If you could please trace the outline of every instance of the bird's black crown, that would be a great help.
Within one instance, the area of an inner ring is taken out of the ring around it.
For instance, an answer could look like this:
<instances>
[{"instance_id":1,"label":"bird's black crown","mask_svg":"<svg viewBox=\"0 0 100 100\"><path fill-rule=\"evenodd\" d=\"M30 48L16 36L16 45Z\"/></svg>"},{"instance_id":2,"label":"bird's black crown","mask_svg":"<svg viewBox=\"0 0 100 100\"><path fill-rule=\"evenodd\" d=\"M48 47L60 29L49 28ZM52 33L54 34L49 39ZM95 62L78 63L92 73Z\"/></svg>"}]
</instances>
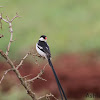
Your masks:
<instances>
[{"instance_id":1,"label":"bird's black crown","mask_svg":"<svg viewBox=\"0 0 100 100\"><path fill-rule=\"evenodd\" d=\"M47 36L43 35L39 38L43 37L45 40L45 37Z\"/></svg>"}]
</instances>

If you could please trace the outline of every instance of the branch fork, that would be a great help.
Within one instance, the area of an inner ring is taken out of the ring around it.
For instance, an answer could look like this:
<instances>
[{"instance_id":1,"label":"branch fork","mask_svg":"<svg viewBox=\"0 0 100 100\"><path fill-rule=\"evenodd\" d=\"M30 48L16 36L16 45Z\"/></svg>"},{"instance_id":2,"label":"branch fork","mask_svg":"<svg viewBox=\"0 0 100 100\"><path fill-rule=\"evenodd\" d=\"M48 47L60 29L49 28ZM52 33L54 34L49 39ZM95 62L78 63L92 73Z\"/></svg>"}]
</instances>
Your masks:
<instances>
[{"instance_id":1,"label":"branch fork","mask_svg":"<svg viewBox=\"0 0 100 100\"><path fill-rule=\"evenodd\" d=\"M40 56L36 54L32 54L31 52L28 52L22 59L18 65L14 65L13 61L10 59L8 55L10 50L11 44L14 40L13 39L13 35L12 22L13 22L15 18L19 17L21 16L18 16L17 12L15 17L14 17L10 20L8 16L5 17L8 19L4 19L2 16L2 12L0 15L1 30L2 28L2 24L1 20L2 20L7 23L9 24L9 28L10 32L11 36L10 34L10 38L7 48L6 53L4 53L1 49L0 52L1 56L4 58L11 67L11 69L6 70L3 75L0 81L0 85L1 84L8 72L13 71L14 71L20 82L27 92L27 93L32 99L33 100L40 100L45 97L46 97L47 100L50 100L48 98L51 96L52 97L56 100L59 100L53 96L55 95L49 94L48 96L48 94L44 96L37 98L36 99L35 93L33 93L30 87L30 84L28 83L35 81L33 80L40 79L46 81L48 80L42 78L41 76L43 75L45 68L47 65L48 64L46 64L37 76L31 79L26 80L28 79L25 78L31 75L29 75L22 77L19 71L19 69L23 64L25 59L30 55L34 56L32 57L38 56L36 57L40 57ZM4 36L0 34L0 38Z\"/></svg>"}]
</instances>

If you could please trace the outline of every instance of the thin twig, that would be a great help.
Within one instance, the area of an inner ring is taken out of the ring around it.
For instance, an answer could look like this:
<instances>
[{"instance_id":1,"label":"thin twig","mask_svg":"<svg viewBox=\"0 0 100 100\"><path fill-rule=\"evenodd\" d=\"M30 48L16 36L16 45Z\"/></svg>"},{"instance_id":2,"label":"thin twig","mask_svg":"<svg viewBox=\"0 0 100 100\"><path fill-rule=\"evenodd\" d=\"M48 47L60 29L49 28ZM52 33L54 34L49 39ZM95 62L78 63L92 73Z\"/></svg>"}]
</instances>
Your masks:
<instances>
[{"instance_id":1,"label":"thin twig","mask_svg":"<svg viewBox=\"0 0 100 100\"><path fill-rule=\"evenodd\" d=\"M26 78L30 76L32 76L32 74L28 74L30 75L27 75L21 78Z\"/></svg>"},{"instance_id":2,"label":"thin twig","mask_svg":"<svg viewBox=\"0 0 100 100\"><path fill-rule=\"evenodd\" d=\"M6 17L8 21L9 24L10 20L8 16L6 14Z\"/></svg>"},{"instance_id":3,"label":"thin twig","mask_svg":"<svg viewBox=\"0 0 100 100\"><path fill-rule=\"evenodd\" d=\"M2 22L1 22L2 16L2 12L0 15L0 25L1 23L0 28L2 29Z\"/></svg>"},{"instance_id":4,"label":"thin twig","mask_svg":"<svg viewBox=\"0 0 100 100\"><path fill-rule=\"evenodd\" d=\"M8 72L13 70L14 69L9 69L5 71L0 81L0 85L1 84L5 77Z\"/></svg>"},{"instance_id":5,"label":"thin twig","mask_svg":"<svg viewBox=\"0 0 100 100\"><path fill-rule=\"evenodd\" d=\"M36 53L37 54L32 54L33 57L38 56L36 57L43 58L43 59L45 58L40 55Z\"/></svg>"},{"instance_id":6,"label":"thin twig","mask_svg":"<svg viewBox=\"0 0 100 100\"><path fill-rule=\"evenodd\" d=\"M5 58L8 63L11 67L17 76L21 83L27 91L27 95L28 93L32 98L33 100L37 100L35 96L35 92L34 94L28 86L28 83L24 81L24 80L19 72L15 67L13 63L7 55L1 50L0 49L0 54L1 54L3 58Z\"/></svg>"},{"instance_id":7,"label":"thin twig","mask_svg":"<svg viewBox=\"0 0 100 100\"><path fill-rule=\"evenodd\" d=\"M50 93L51 94L47 94L38 98L37 100L42 100L40 99L46 98L46 100L50 100L50 97L52 97L56 100L58 100L54 95Z\"/></svg>"},{"instance_id":8,"label":"thin twig","mask_svg":"<svg viewBox=\"0 0 100 100\"><path fill-rule=\"evenodd\" d=\"M16 12L16 16L14 18L13 17L11 21L8 16L6 16L7 20L3 18L2 17L2 12L0 15L0 21L2 19L4 21L9 24L10 33L11 33L10 39L9 43L7 47L6 55L8 55L10 48L11 44L13 41L13 35L12 22L15 18L19 17L17 13ZM2 24L1 22L1 26L2 28Z\"/></svg>"},{"instance_id":9,"label":"thin twig","mask_svg":"<svg viewBox=\"0 0 100 100\"><path fill-rule=\"evenodd\" d=\"M15 18L20 17L22 16L20 16L16 13L16 16L12 18L11 23Z\"/></svg>"},{"instance_id":10,"label":"thin twig","mask_svg":"<svg viewBox=\"0 0 100 100\"><path fill-rule=\"evenodd\" d=\"M17 65L16 69L19 69L20 66L22 66L22 65L24 61L28 56L30 53L29 51L22 59L19 64L19 65Z\"/></svg>"},{"instance_id":11,"label":"thin twig","mask_svg":"<svg viewBox=\"0 0 100 100\"><path fill-rule=\"evenodd\" d=\"M34 56L32 57L38 56L36 57L40 57L40 55L34 54L33 54L30 52L28 52L22 59L19 64L20 65L17 65L16 69L17 69L21 68L19 67L22 66L25 59L30 55ZM34 63L39 64L37 62Z\"/></svg>"},{"instance_id":12,"label":"thin twig","mask_svg":"<svg viewBox=\"0 0 100 100\"><path fill-rule=\"evenodd\" d=\"M47 63L40 72L37 76L33 78L26 81L27 82L32 82L37 79L41 79L42 80L47 81L47 80L41 77L43 75L45 68L46 67L48 63Z\"/></svg>"},{"instance_id":13,"label":"thin twig","mask_svg":"<svg viewBox=\"0 0 100 100\"><path fill-rule=\"evenodd\" d=\"M5 20L7 19L2 18L2 12L0 15L0 21L2 19L4 22L9 23L9 21Z\"/></svg>"},{"instance_id":14,"label":"thin twig","mask_svg":"<svg viewBox=\"0 0 100 100\"><path fill-rule=\"evenodd\" d=\"M9 43L7 48L6 55L8 55L10 48L11 44L13 41L13 33L12 24L10 22L9 25L11 35Z\"/></svg>"},{"instance_id":15,"label":"thin twig","mask_svg":"<svg viewBox=\"0 0 100 100\"><path fill-rule=\"evenodd\" d=\"M40 79L44 81L48 81L47 80L41 77L38 77L38 79Z\"/></svg>"},{"instance_id":16,"label":"thin twig","mask_svg":"<svg viewBox=\"0 0 100 100\"><path fill-rule=\"evenodd\" d=\"M45 58L40 55L36 53L37 54L31 54L32 56L35 60L35 65L36 63L39 67L40 66L37 62L37 59L34 57L37 57L45 59Z\"/></svg>"},{"instance_id":17,"label":"thin twig","mask_svg":"<svg viewBox=\"0 0 100 100\"><path fill-rule=\"evenodd\" d=\"M19 69L20 65L21 67L24 61L28 56L28 55L32 55L34 58L34 56L41 57L40 55L35 54L31 54L30 52L25 55L20 62L19 65L15 66L14 64L8 56L10 50L11 44L14 40L13 39L13 34L12 23L15 18L19 17L21 16L18 16L17 12L15 17L14 17L10 20L8 16L6 16L7 19L2 18L2 14L0 14L0 19L1 27L2 29L2 24L1 20L3 20L5 22L9 24L10 34L11 32L10 39L10 40L7 47L6 53L4 53L1 49L0 52L1 56L4 58L11 67L11 69L9 69L6 71L5 72L0 81L0 85L1 83L4 79L6 74L10 71L13 70L20 81L20 82L26 90L28 95L30 95L33 100L39 100L45 97L43 96L37 99L35 96L35 93L32 92L30 86L29 82L33 82L35 79L39 79L47 81L41 77L43 75L45 68L47 65L48 64L46 64L37 76L31 79L27 80L26 81L26 77L30 76L29 75L22 77L18 69ZM53 97L57 100L59 100L54 97L54 95L50 94L48 95L47 93L45 96L47 100L51 95ZM4 36L2 35L0 35L0 38Z\"/></svg>"},{"instance_id":18,"label":"thin twig","mask_svg":"<svg viewBox=\"0 0 100 100\"><path fill-rule=\"evenodd\" d=\"M13 34L12 23L9 19L7 15L7 17L9 25L10 32L11 34L9 43L7 48L6 55L8 55L10 48L11 44L13 41Z\"/></svg>"}]
</instances>

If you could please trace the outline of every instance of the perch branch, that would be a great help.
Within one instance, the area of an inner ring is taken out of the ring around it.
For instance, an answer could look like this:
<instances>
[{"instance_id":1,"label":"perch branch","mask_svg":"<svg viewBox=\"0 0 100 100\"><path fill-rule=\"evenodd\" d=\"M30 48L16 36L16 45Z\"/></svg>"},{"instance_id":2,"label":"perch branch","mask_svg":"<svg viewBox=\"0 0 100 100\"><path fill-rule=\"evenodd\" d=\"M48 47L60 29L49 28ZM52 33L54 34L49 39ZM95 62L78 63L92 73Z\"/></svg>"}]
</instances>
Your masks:
<instances>
[{"instance_id":1,"label":"perch branch","mask_svg":"<svg viewBox=\"0 0 100 100\"><path fill-rule=\"evenodd\" d=\"M37 100L35 96L35 92L34 94L28 86L28 83L24 81L24 80L19 72L15 67L13 63L7 55L1 50L0 49L0 54L1 54L4 59L5 57L5 59L11 67L17 76L21 83L27 91L27 93L31 96L33 100Z\"/></svg>"},{"instance_id":2,"label":"perch branch","mask_svg":"<svg viewBox=\"0 0 100 100\"><path fill-rule=\"evenodd\" d=\"M21 16L18 16L17 12L15 17L14 17L10 20L8 16L6 16L7 19L2 18L2 14L0 14L0 18L1 28L2 30L2 24L1 20L2 20L7 23L9 24L9 28L11 36L10 34L10 40L7 47L6 53L4 53L1 49L0 52L1 56L4 58L11 67L11 69L9 69L6 71L5 72L0 81L0 85L1 83L4 79L6 75L9 71L14 71L20 82L26 90L28 95L31 96L32 100L39 100L45 97L46 97L47 100L51 95L53 97L57 100L59 100L54 97L54 95L50 94L48 95L47 93L46 95L41 97L37 99L35 96L35 93L32 92L30 86L29 82L33 82L35 79L39 79L47 81L41 77L44 72L44 70L47 65L47 63L37 76L31 79L27 80L26 81L26 77L30 76L29 75L22 77L18 69L19 69L20 65L21 67L24 61L28 56L28 55L32 55L34 58L34 56L41 57L40 55L35 54L31 54L30 52L25 55L20 62L19 65L15 66L14 64L8 56L10 50L11 44L13 41L13 34L12 23L15 18L19 17ZM0 38L4 36L0 34Z\"/></svg>"},{"instance_id":3,"label":"perch branch","mask_svg":"<svg viewBox=\"0 0 100 100\"><path fill-rule=\"evenodd\" d=\"M30 55L34 56L32 57L38 56L36 57L40 57L40 55L34 54L33 54L30 52L28 52L22 59L19 64L20 65L17 65L16 69L18 69L22 66L25 59ZM35 62L36 64L38 63L36 62Z\"/></svg>"}]
</instances>

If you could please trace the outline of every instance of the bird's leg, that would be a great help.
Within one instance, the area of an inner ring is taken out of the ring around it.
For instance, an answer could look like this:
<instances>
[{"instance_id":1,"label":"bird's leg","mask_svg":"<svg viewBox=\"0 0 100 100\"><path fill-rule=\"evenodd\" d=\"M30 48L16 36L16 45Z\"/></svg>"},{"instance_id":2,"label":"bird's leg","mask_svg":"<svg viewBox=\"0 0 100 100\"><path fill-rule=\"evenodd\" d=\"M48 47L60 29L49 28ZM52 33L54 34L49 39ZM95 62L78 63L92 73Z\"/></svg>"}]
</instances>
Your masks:
<instances>
[{"instance_id":1,"label":"bird's leg","mask_svg":"<svg viewBox=\"0 0 100 100\"><path fill-rule=\"evenodd\" d=\"M36 55L41 58L43 57L41 55Z\"/></svg>"},{"instance_id":2,"label":"bird's leg","mask_svg":"<svg viewBox=\"0 0 100 100\"><path fill-rule=\"evenodd\" d=\"M44 59L46 58L40 55L36 55L39 57Z\"/></svg>"}]
</instances>

